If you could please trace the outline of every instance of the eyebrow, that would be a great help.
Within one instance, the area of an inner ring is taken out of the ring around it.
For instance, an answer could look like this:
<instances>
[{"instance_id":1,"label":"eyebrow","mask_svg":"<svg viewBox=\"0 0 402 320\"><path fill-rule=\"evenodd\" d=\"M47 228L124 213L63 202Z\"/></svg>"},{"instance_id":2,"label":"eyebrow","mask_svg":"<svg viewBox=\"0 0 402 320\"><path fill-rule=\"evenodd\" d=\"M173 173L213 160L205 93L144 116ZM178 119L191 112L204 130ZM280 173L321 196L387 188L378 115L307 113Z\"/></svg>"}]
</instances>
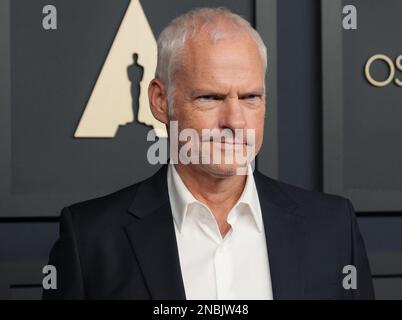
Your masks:
<instances>
[{"instance_id":1,"label":"eyebrow","mask_svg":"<svg viewBox=\"0 0 402 320\"><path fill-rule=\"evenodd\" d=\"M240 96L255 95L264 95L265 91L263 87L259 88L258 88L248 91L243 92L245 93L240 93L239 97Z\"/></svg>"},{"instance_id":2,"label":"eyebrow","mask_svg":"<svg viewBox=\"0 0 402 320\"><path fill-rule=\"evenodd\" d=\"M213 89L209 90L210 89L194 89L196 90L192 90L190 94L192 98L193 97L196 97L206 95L212 95L223 96L227 94L228 93L219 92Z\"/></svg>"},{"instance_id":3,"label":"eyebrow","mask_svg":"<svg viewBox=\"0 0 402 320\"><path fill-rule=\"evenodd\" d=\"M196 97L208 95L215 96L225 96L229 93L221 91L222 92L220 92L215 89L196 89L191 91L190 96L192 97ZM242 92L237 95L241 97L249 95L263 95L265 91L263 87L259 87L261 88L256 88L251 90Z\"/></svg>"}]
</instances>

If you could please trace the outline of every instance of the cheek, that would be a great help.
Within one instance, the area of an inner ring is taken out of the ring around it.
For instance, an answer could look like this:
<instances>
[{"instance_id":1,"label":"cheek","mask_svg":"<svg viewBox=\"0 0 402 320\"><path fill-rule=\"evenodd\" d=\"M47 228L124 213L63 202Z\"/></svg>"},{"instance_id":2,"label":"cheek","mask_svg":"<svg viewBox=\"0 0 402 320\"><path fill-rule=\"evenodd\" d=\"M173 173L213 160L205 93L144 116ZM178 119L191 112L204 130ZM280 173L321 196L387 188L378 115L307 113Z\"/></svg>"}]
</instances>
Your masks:
<instances>
[{"instance_id":1,"label":"cheek","mask_svg":"<svg viewBox=\"0 0 402 320\"><path fill-rule=\"evenodd\" d=\"M256 146L258 149L261 145L263 141L264 127L264 112L257 112L252 115L248 118L247 127L250 129L254 129L255 131L255 140Z\"/></svg>"},{"instance_id":2,"label":"cheek","mask_svg":"<svg viewBox=\"0 0 402 320\"><path fill-rule=\"evenodd\" d=\"M247 121L247 125L249 128L253 128L256 130L256 134L261 131L263 130L264 126L265 117L265 113L264 110L258 111L253 111L249 113L246 117Z\"/></svg>"},{"instance_id":3,"label":"cheek","mask_svg":"<svg viewBox=\"0 0 402 320\"><path fill-rule=\"evenodd\" d=\"M197 110L193 110L192 112L186 112L188 113L182 115L181 118L181 123L187 128L192 128L200 132L200 134L202 129L208 129L217 128L217 121L218 117L206 112L201 112ZM180 126L180 121L179 124Z\"/></svg>"},{"instance_id":4,"label":"cheek","mask_svg":"<svg viewBox=\"0 0 402 320\"><path fill-rule=\"evenodd\" d=\"M264 135L264 120L260 122L259 128L257 134L256 132L257 136L257 139L260 144L262 144ZM262 119L264 119L263 117Z\"/></svg>"}]
</instances>

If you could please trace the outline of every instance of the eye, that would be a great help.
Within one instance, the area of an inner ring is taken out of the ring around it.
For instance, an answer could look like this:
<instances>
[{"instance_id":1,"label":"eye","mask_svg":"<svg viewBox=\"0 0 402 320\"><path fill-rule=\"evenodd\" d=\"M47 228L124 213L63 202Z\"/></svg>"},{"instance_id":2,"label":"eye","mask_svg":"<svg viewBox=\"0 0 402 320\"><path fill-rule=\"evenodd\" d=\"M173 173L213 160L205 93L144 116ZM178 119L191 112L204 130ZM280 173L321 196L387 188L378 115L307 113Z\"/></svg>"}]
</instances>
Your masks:
<instances>
[{"instance_id":1,"label":"eye","mask_svg":"<svg viewBox=\"0 0 402 320\"><path fill-rule=\"evenodd\" d=\"M251 94L244 96L239 99L246 100L247 100L251 101L256 100L262 97L260 96L262 95L254 94Z\"/></svg>"},{"instance_id":2,"label":"eye","mask_svg":"<svg viewBox=\"0 0 402 320\"><path fill-rule=\"evenodd\" d=\"M202 102L207 102L223 100L223 97L221 97L217 95L204 95L197 97L197 101L198 100Z\"/></svg>"}]
</instances>

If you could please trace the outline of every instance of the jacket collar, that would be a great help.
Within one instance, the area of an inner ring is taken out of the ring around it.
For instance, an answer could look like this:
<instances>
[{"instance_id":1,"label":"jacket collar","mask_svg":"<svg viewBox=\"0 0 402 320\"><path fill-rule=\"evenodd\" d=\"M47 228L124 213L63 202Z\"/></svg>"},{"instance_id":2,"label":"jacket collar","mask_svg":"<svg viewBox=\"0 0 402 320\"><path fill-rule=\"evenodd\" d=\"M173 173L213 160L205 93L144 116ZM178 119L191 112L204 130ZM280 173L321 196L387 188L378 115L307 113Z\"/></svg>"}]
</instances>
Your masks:
<instances>
[{"instance_id":1,"label":"jacket collar","mask_svg":"<svg viewBox=\"0 0 402 320\"><path fill-rule=\"evenodd\" d=\"M298 204L286 193L282 189L281 185L276 181L267 177L256 171L255 178L260 200L264 224L267 246L271 278L273 294L274 299L302 299L304 290L303 274L307 271L303 269L304 265L303 261L304 257L303 252L305 251L304 242L305 233L304 230L304 217Z\"/></svg>"}]
</instances>

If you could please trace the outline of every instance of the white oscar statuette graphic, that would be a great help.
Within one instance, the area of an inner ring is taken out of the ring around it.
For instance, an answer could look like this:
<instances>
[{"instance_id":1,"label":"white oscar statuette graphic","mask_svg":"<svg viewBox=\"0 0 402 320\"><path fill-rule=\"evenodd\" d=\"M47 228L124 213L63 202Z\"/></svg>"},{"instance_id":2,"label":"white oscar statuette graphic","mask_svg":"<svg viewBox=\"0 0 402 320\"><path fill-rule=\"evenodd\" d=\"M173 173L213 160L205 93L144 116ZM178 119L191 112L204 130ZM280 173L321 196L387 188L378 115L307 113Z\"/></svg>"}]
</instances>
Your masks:
<instances>
[{"instance_id":1,"label":"white oscar statuette graphic","mask_svg":"<svg viewBox=\"0 0 402 320\"><path fill-rule=\"evenodd\" d=\"M85 108L74 135L75 138L112 138L116 136L119 127L136 121L153 127L158 137L167 137L167 133L164 125L153 117L149 105L147 95L149 83L154 76L157 58L157 43L139 0L131 0L95 85ZM132 100L130 88L131 82L127 75L127 67L132 65L134 52L138 54L138 64L144 67L144 72L140 87L138 115L134 115L132 107Z\"/></svg>"}]
</instances>

